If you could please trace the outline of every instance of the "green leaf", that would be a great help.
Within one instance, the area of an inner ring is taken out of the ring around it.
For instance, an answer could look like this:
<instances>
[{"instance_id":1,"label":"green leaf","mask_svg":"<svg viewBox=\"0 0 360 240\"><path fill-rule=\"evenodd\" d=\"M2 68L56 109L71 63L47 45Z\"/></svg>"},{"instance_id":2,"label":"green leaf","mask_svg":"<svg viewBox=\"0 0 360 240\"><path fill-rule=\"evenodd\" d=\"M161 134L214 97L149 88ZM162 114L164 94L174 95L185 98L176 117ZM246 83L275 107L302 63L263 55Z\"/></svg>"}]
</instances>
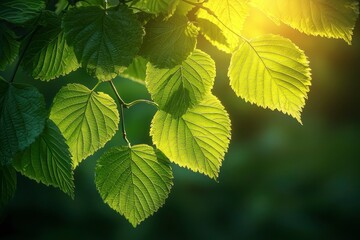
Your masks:
<instances>
[{"instance_id":1,"label":"green leaf","mask_svg":"<svg viewBox=\"0 0 360 240\"><path fill-rule=\"evenodd\" d=\"M296 45L289 40L279 36L269 35L254 39L249 42L244 42L233 55L231 61L229 71L230 84L238 96L249 102L265 108L276 109L292 116L301 123L301 111L305 104L305 100L311 84L311 77L308 60L303 51L299 49Z\"/></svg>"},{"instance_id":2,"label":"green leaf","mask_svg":"<svg viewBox=\"0 0 360 240\"><path fill-rule=\"evenodd\" d=\"M351 44L353 32L359 13L359 5L357 1L347 0L278 0L271 1L263 0L251 0L252 4L261 10L276 23L282 22L306 34L331 38L344 39L349 44Z\"/></svg>"},{"instance_id":3,"label":"green leaf","mask_svg":"<svg viewBox=\"0 0 360 240\"><path fill-rule=\"evenodd\" d=\"M1 166L1 163L0 165L0 210L7 204L10 199L12 199L15 193L16 189L17 181L16 172L12 166Z\"/></svg>"},{"instance_id":4,"label":"green leaf","mask_svg":"<svg viewBox=\"0 0 360 240\"><path fill-rule=\"evenodd\" d=\"M212 178L216 179L218 175L223 158L228 148L230 136L231 126L230 120L228 115L224 108L216 97L209 94L201 103L190 109L184 115L179 118L175 118L171 115L163 111L158 111L153 119L150 133L154 143L171 161L181 166L207 175Z\"/></svg>"},{"instance_id":5,"label":"green leaf","mask_svg":"<svg viewBox=\"0 0 360 240\"><path fill-rule=\"evenodd\" d=\"M120 76L134 81L139 83L144 84L144 83L146 76L146 68L148 61L145 59L139 56L135 58L134 58L133 62L130 65L124 72L120 74Z\"/></svg>"},{"instance_id":6,"label":"green leaf","mask_svg":"<svg viewBox=\"0 0 360 240\"><path fill-rule=\"evenodd\" d=\"M60 188L64 192L68 194L73 198L74 194L74 186L73 169L71 159L71 155L67 146L65 140L57 126L50 120L48 120L43 132L27 149L17 155L13 161L13 165L18 172L29 178L49 186L49 185Z\"/></svg>"},{"instance_id":7,"label":"green leaf","mask_svg":"<svg viewBox=\"0 0 360 240\"><path fill-rule=\"evenodd\" d=\"M19 84L11 84L4 81L0 77L0 159L0 164L9 164L13 156L19 151L23 150L36 140L34 139L38 137L43 130L45 123L46 115L45 102L43 96L39 93L37 89L29 85Z\"/></svg>"},{"instance_id":8,"label":"green leaf","mask_svg":"<svg viewBox=\"0 0 360 240\"><path fill-rule=\"evenodd\" d=\"M149 21L145 27L146 33L140 54L148 59L154 65L160 68L171 68L185 60L195 48L197 39L198 31L196 27L191 23L188 20L185 16L180 16L176 15L164 21L162 18L157 18Z\"/></svg>"},{"instance_id":9,"label":"green leaf","mask_svg":"<svg viewBox=\"0 0 360 240\"><path fill-rule=\"evenodd\" d=\"M217 25L206 19L199 18L198 20L198 24L201 30L201 32L209 42L211 42L214 46L218 46L218 47L222 46L226 51L230 47L227 41L228 41L222 30Z\"/></svg>"},{"instance_id":10,"label":"green leaf","mask_svg":"<svg viewBox=\"0 0 360 240\"><path fill-rule=\"evenodd\" d=\"M178 4L176 8L175 14L183 15L186 16L189 12L195 8L194 3L195 5L197 2L198 4L198 0L187 0L189 1L187 2L186 2L181 0ZM188 2L192 2L193 4L189 4Z\"/></svg>"},{"instance_id":11,"label":"green leaf","mask_svg":"<svg viewBox=\"0 0 360 240\"><path fill-rule=\"evenodd\" d=\"M8 65L14 62L18 54L20 45L18 41L16 39L15 41L15 36L14 32L7 28L4 24L0 23L0 30L1 28L0 35L0 70L3 71L6 67Z\"/></svg>"},{"instance_id":12,"label":"green leaf","mask_svg":"<svg viewBox=\"0 0 360 240\"><path fill-rule=\"evenodd\" d=\"M150 13L157 14L163 13L164 14L171 14L175 11L176 7L179 3L180 0L137 0L135 4L133 5L137 8Z\"/></svg>"},{"instance_id":13,"label":"green leaf","mask_svg":"<svg viewBox=\"0 0 360 240\"><path fill-rule=\"evenodd\" d=\"M142 26L130 9L123 5L118 6L120 7L105 10L98 7L88 7L74 8L68 11L64 18L63 23L67 40L69 45L73 46L78 59L88 72L103 81L112 79L125 70L132 62L139 50L142 42L142 37L144 33Z\"/></svg>"},{"instance_id":14,"label":"green leaf","mask_svg":"<svg viewBox=\"0 0 360 240\"><path fill-rule=\"evenodd\" d=\"M56 14L49 11L47 11L42 14L42 18L46 24L45 26L39 26L32 36L30 43L28 46L27 51L22 62L25 69L30 72L35 79L50 80L67 74L79 68L79 64L76 58L73 48L68 46L65 39L65 35L61 27L61 19Z\"/></svg>"},{"instance_id":15,"label":"green leaf","mask_svg":"<svg viewBox=\"0 0 360 240\"><path fill-rule=\"evenodd\" d=\"M242 31L245 21L249 14L248 0L225 0L220 3L217 1L209 1L204 3L203 6L208 10L202 9L198 10L197 16L199 19L204 19L216 25L220 30L221 28L223 34L226 38L228 44L225 44L217 38L214 38L213 32L208 29L209 25L203 23L199 25L201 30L205 36L213 45L222 50L228 53L231 53L238 47L240 40L238 35L241 35ZM235 32L236 34L232 33Z\"/></svg>"},{"instance_id":16,"label":"green leaf","mask_svg":"<svg viewBox=\"0 0 360 240\"><path fill-rule=\"evenodd\" d=\"M108 95L100 92L98 93L91 90L80 84L68 84L67 86L63 87L55 97L52 108L51 107L50 118L59 128L66 140L73 158L73 162L74 168L84 159L91 155L101 148L113 137L117 130L119 122L119 115L115 101Z\"/></svg>"},{"instance_id":17,"label":"green leaf","mask_svg":"<svg viewBox=\"0 0 360 240\"><path fill-rule=\"evenodd\" d=\"M2 19L11 23L18 24L22 24L36 17L40 14L41 11L45 9L45 1L41 0L1 0L0 5L0 19Z\"/></svg>"},{"instance_id":18,"label":"green leaf","mask_svg":"<svg viewBox=\"0 0 360 240\"><path fill-rule=\"evenodd\" d=\"M130 148L124 146L113 148L104 153L98 161L96 168L96 185L99 192L104 201L113 209L125 216L134 227L158 210L164 203L171 189L173 176L169 162L163 154L151 147L146 145L137 145Z\"/></svg>"},{"instance_id":19,"label":"green leaf","mask_svg":"<svg viewBox=\"0 0 360 240\"><path fill-rule=\"evenodd\" d=\"M207 54L199 50L195 50L188 58L179 65L171 69L158 69L150 64L148 65L146 81L147 87L154 101L159 104L159 107L163 110L176 116L180 116L185 113L187 109L201 102L206 95L210 92L214 84L215 74L216 76L215 64L211 57Z\"/></svg>"}]
</instances>

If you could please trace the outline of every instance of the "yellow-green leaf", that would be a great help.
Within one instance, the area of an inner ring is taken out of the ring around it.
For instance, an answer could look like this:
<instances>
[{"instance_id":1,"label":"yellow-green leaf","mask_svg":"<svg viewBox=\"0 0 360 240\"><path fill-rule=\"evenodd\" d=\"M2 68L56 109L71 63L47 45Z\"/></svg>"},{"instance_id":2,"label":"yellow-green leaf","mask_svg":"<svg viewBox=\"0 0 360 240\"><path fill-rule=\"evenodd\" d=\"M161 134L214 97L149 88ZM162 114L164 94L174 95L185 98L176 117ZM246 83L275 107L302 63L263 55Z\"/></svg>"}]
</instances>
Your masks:
<instances>
[{"instance_id":1,"label":"yellow-green leaf","mask_svg":"<svg viewBox=\"0 0 360 240\"><path fill-rule=\"evenodd\" d=\"M243 42L232 57L229 70L230 83L237 95L250 102L265 108L276 109L292 116L301 123L301 112L304 106L311 83L311 78L308 60L303 51L299 49L296 45L289 40L279 36L269 35L254 39L248 42Z\"/></svg>"},{"instance_id":2,"label":"yellow-green leaf","mask_svg":"<svg viewBox=\"0 0 360 240\"><path fill-rule=\"evenodd\" d=\"M357 1L349 0L275 0L271 1L267 0L251 0L251 3L261 10L277 23L282 22L306 34L331 38L344 39L349 44L351 44L354 27L359 14L359 5Z\"/></svg>"}]
</instances>

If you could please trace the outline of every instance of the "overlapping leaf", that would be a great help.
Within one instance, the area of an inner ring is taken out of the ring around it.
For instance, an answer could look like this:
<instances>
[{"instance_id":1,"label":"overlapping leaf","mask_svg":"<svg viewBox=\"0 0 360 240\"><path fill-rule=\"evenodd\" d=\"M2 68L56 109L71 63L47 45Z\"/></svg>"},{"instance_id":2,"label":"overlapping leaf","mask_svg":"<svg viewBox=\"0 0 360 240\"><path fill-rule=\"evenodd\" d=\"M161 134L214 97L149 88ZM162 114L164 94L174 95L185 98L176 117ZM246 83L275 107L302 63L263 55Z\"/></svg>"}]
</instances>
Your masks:
<instances>
[{"instance_id":1,"label":"overlapping leaf","mask_svg":"<svg viewBox=\"0 0 360 240\"><path fill-rule=\"evenodd\" d=\"M1 163L0 166L0 211L3 206L7 204L7 203L14 195L16 190L17 180L16 173L15 169L11 166L1 166Z\"/></svg>"},{"instance_id":2,"label":"overlapping leaf","mask_svg":"<svg viewBox=\"0 0 360 240\"><path fill-rule=\"evenodd\" d=\"M134 58L133 62L130 65L124 72L119 75L123 77L140 83L143 85L146 77L146 68L148 61L145 59L139 56L135 58Z\"/></svg>"},{"instance_id":3,"label":"overlapping leaf","mask_svg":"<svg viewBox=\"0 0 360 240\"><path fill-rule=\"evenodd\" d=\"M159 104L161 109L176 116L180 116L185 113L187 109L199 103L209 93L213 86L216 73L215 64L209 55L199 50L195 50L188 58L179 65L171 69L159 69L149 64L148 66L146 80L147 87L154 101Z\"/></svg>"},{"instance_id":4,"label":"overlapping leaf","mask_svg":"<svg viewBox=\"0 0 360 240\"><path fill-rule=\"evenodd\" d=\"M252 4L256 6L277 23L282 22L302 32L307 34L332 38L339 38L344 39L347 43L351 44L353 31L357 19L359 14L359 5L357 1L349 0L276 0L272 1L264 0L251 0Z\"/></svg>"},{"instance_id":5,"label":"overlapping leaf","mask_svg":"<svg viewBox=\"0 0 360 240\"><path fill-rule=\"evenodd\" d=\"M195 48L197 39L198 30L192 23L188 22L188 19L184 16L175 15L167 20L164 20L160 17L150 21L148 23L145 27L146 33L141 51L141 55L149 59L152 64L160 68L171 68L185 60Z\"/></svg>"},{"instance_id":6,"label":"overlapping leaf","mask_svg":"<svg viewBox=\"0 0 360 240\"><path fill-rule=\"evenodd\" d=\"M220 167L229 144L231 125L229 117L227 113L217 98L209 94L201 103L190 109L180 118L176 118L169 114L163 111L158 111L153 119L150 133L155 144L171 161L181 166L207 175L212 178L217 179Z\"/></svg>"},{"instance_id":7,"label":"overlapping leaf","mask_svg":"<svg viewBox=\"0 0 360 240\"><path fill-rule=\"evenodd\" d=\"M39 93L37 89L31 86L22 84L11 84L6 82L0 78L0 159L0 164L8 164L11 160L15 153L24 149L34 142L36 137L38 137L43 130L45 123L46 113L44 97Z\"/></svg>"},{"instance_id":8,"label":"overlapping leaf","mask_svg":"<svg viewBox=\"0 0 360 240\"><path fill-rule=\"evenodd\" d=\"M57 125L67 141L67 143L70 148L70 152L72 155L74 168L84 159L94 153L105 145L113 136L118 129L119 115L115 101L108 95L100 92L98 93L91 90L80 84L69 84L61 89L54 99L50 114L50 118Z\"/></svg>"},{"instance_id":9,"label":"overlapping leaf","mask_svg":"<svg viewBox=\"0 0 360 240\"><path fill-rule=\"evenodd\" d=\"M134 227L159 209L164 203L170 191L173 176L169 162L163 154L151 147L146 145L137 145L130 148L126 147L119 147L113 148L106 152L98 161L96 168L96 185L99 192L104 201L112 208L121 214L125 216Z\"/></svg>"},{"instance_id":10,"label":"overlapping leaf","mask_svg":"<svg viewBox=\"0 0 360 240\"><path fill-rule=\"evenodd\" d=\"M73 169L71 159L71 155L67 146L65 140L57 126L50 120L48 120L43 133L25 150L17 155L13 162L15 169L25 176L38 182L60 188L64 192L73 197L74 195Z\"/></svg>"},{"instance_id":11,"label":"overlapping leaf","mask_svg":"<svg viewBox=\"0 0 360 240\"><path fill-rule=\"evenodd\" d=\"M130 65L138 52L142 43L143 29L140 23L130 9L123 5L106 10L95 6L75 8L68 11L64 18L63 23L67 40L70 45L74 47L75 52L78 59L88 72L103 81L112 79L125 70L126 67Z\"/></svg>"},{"instance_id":12,"label":"overlapping leaf","mask_svg":"<svg viewBox=\"0 0 360 240\"><path fill-rule=\"evenodd\" d=\"M42 20L47 24L44 26L39 26L32 36L22 63L26 70L30 72L35 79L50 80L69 73L75 70L80 66L76 58L73 48L68 46L65 39L65 35L61 27L61 19L56 14L49 11L47 11L42 14Z\"/></svg>"},{"instance_id":13,"label":"overlapping leaf","mask_svg":"<svg viewBox=\"0 0 360 240\"><path fill-rule=\"evenodd\" d=\"M289 40L279 36L271 35L254 39L249 42L244 42L234 54L233 53L229 70L230 83L237 95L250 102L265 108L276 109L292 116L301 123L301 112L305 103L311 82L309 63L303 51Z\"/></svg>"},{"instance_id":14,"label":"overlapping leaf","mask_svg":"<svg viewBox=\"0 0 360 240\"><path fill-rule=\"evenodd\" d=\"M45 9L45 1L43 0L1 0L0 3L0 19L2 19L11 23L18 24L22 24L38 16L41 11Z\"/></svg>"},{"instance_id":15,"label":"overlapping leaf","mask_svg":"<svg viewBox=\"0 0 360 240\"><path fill-rule=\"evenodd\" d=\"M238 47L240 39L238 35L241 35L241 32L246 19L248 16L248 0L226 0L219 2L220 1L212 1L204 2L203 6L208 9L200 9L197 15L198 19L204 19L216 25L223 33L227 41L227 45L226 45L216 37L215 39L213 34L211 34L214 31L209 31L209 25L207 21L200 21L200 27L205 36L210 42L221 50L230 53Z\"/></svg>"},{"instance_id":16,"label":"overlapping leaf","mask_svg":"<svg viewBox=\"0 0 360 240\"><path fill-rule=\"evenodd\" d=\"M0 70L4 70L7 65L12 63L16 58L19 50L19 43L15 38L15 34L3 24L0 23L0 30L1 28L0 37Z\"/></svg>"},{"instance_id":17,"label":"overlapping leaf","mask_svg":"<svg viewBox=\"0 0 360 240\"><path fill-rule=\"evenodd\" d=\"M180 0L135 0L136 3L134 5L135 7L154 14L172 14L175 10L177 5L179 4Z\"/></svg>"}]
</instances>

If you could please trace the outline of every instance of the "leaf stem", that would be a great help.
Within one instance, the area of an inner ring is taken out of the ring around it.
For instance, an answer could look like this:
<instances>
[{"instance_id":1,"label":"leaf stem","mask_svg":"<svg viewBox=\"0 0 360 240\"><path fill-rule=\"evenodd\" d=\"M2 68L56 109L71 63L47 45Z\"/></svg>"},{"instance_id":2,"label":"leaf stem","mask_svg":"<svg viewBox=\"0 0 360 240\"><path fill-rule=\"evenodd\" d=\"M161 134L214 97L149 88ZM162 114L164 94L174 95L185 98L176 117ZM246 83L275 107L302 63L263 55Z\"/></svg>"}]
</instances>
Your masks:
<instances>
[{"instance_id":1,"label":"leaf stem","mask_svg":"<svg viewBox=\"0 0 360 240\"><path fill-rule=\"evenodd\" d=\"M120 107L121 109L121 122L122 130L123 138L126 142L127 143L129 148L131 148L131 144L128 139L127 136L125 122L124 110L124 106L122 103Z\"/></svg>"},{"instance_id":2,"label":"leaf stem","mask_svg":"<svg viewBox=\"0 0 360 240\"><path fill-rule=\"evenodd\" d=\"M114 92L120 103L123 107L128 108L126 103L125 102L121 97L116 88L113 82L111 81L109 81L110 84Z\"/></svg>"},{"instance_id":3,"label":"leaf stem","mask_svg":"<svg viewBox=\"0 0 360 240\"><path fill-rule=\"evenodd\" d=\"M128 109L129 108L140 103L144 103L155 106L155 107L159 108L158 104L152 101L144 99L139 99L134 101L133 101L127 104Z\"/></svg>"}]
</instances>

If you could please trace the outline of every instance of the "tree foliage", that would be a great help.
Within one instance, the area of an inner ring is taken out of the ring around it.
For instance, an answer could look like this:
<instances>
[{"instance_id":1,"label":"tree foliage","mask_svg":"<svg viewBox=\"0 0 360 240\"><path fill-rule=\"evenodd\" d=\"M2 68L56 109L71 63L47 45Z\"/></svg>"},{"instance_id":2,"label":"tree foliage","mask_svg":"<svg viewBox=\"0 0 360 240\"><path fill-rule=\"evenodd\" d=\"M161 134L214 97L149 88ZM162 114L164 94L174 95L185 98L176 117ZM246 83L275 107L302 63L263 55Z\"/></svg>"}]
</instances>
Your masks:
<instances>
[{"instance_id":1,"label":"tree foliage","mask_svg":"<svg viewBox=\"0 0 360 240\"><path fill-rule=\"evenodd\" d=\"M276 35L267 35L249 39L242 32L252 8L263 12L272 22L285 24L305 34L345 40L350 45L354 28L359 12L358 2L351 0L278 0L274 1L256 0L210 0L206 1L190 0L104 0L73 1L59 0L54 4L44 0L6 0L0 2L0 70L13 66L13 75L8 79L0 78L0 208L14 195L16 187L16 172L43 184L56 187L74 197L74 182L73 171L81 162L105 146L120 128L128 146L117 146L106 151L98 160L95 172L97 189L105 203L124 216L135 226L158 210L164 203L173 185L171 163L202 173L214 179L218 177L221 165L230 142L231 134L230 118L220 100L212 94L216 73L216 62L196 43L201 34L218 49L232 55L228 73L230 84L235 93L244 100L262 107L280 111L293 117L301 124L301 116L311 84L310 64L304 52L292 40ZM30 78L48 81L69 74L81 67L99 81L91 90L81 84L67 84L56 94L50 109L46 109L43 95L33 86L15 83L19 65L28 73ZM128 109L139 103L150 103L158 109L152 121L150 133L154 145L131 145L126 136L124 109ZM151 100L140 99L127 104L119 94L113 82L117 75L144 84L151 95ZM95 91L100 84L110 84L115 94L117 103L109 94Z\"/></svg>"}]
</instances>

